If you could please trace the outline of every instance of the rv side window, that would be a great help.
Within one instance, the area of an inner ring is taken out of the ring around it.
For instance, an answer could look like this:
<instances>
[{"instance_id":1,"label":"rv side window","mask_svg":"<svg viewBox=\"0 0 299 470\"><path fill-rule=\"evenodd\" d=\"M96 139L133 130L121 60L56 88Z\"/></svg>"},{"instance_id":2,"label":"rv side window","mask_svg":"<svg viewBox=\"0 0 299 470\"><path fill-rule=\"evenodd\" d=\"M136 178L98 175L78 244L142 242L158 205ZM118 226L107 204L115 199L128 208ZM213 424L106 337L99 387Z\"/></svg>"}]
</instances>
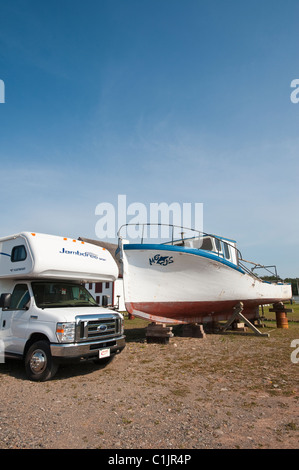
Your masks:
<instances>
[{"instance_id":1,"label":"rv side window","mask_svg":"<svg viewBox=\"0 0 299 470\"><path fill-rule=\"evenodd\" d=\"M16 310L25 309L26 306L30 299L30 295L26 284L19 284L17 285L16 285L13 291L11 298L10 307L8 307L12 310Z\"/></svg>"},{"instance_id":2,"label":"rv side window","mask_svg":"<svg viewBox=\"0 0 299 470\"><path fill-rule=\"evenodd\" d=\"M27 253L24 245L19 245L21 246L15 246L12 250L11 256L11 260L12 262L23 261L26 259L27 255Z\"/></svg>"}]
</instances>

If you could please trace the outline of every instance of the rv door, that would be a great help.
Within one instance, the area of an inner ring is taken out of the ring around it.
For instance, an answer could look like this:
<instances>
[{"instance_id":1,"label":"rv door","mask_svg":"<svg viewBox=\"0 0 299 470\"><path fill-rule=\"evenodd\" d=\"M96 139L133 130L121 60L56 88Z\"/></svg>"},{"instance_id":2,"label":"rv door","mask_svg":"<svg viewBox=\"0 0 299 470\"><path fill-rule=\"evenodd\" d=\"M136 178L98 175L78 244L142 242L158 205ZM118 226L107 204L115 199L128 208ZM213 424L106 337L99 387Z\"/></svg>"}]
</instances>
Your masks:
<instances>
[{"instance_id":1,"label":"rv door","mask_svg":"<svg viewBox=\"0 0 299 470\"><path fill-rule=\"evenodd\" d=\"M1 316L1 338L4 343L6 353L23 354L24 343L26 336L26 331L28 327L29 316L28 307L30 300L28 285L24 283L16 285L12 293L9 307L2 309Z\"/></svg>"}]
</instances>

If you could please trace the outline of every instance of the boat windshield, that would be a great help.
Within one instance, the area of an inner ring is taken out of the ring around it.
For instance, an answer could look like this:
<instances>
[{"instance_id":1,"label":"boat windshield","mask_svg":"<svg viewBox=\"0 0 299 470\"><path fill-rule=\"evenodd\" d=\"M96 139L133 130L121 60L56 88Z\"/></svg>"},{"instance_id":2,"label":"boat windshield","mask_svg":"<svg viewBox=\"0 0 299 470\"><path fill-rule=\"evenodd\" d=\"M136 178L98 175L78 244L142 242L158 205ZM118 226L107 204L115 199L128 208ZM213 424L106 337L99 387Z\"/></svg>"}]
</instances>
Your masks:
<instances>
[{"instance_id":1,"label":"boat windshield","mask_svg":"<svg viewBox=\"0 0 299 470\"><path fill-rule=\"evenodd\" d=\"M44 281L46 282L39 281L35 282L32 282L32 287L36 305L41 308L77 307L83 306L86 307L98 306L98 304L85 287L79 284L70 282L60 281Z\"/></svg>"}]
</instances>

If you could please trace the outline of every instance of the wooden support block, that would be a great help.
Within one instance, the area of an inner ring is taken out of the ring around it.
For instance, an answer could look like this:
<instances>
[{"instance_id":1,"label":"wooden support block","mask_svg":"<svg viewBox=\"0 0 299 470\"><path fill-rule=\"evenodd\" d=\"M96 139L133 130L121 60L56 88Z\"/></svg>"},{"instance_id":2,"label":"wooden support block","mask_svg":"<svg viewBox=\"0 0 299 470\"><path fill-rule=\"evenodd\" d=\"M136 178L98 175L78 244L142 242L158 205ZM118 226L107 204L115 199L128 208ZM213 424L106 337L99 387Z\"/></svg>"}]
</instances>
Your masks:
<instances>
[{"instance_id":1,"label":"wooden support block","mask_svg":"<svg viewBox=\"0 0 299 470\"><path fill-rule=\"evenodd\" d=\"M146 339L148 343L154 343L152 342L161 343L168 343L170 338L174 336L172 332L172 327L168 326L165 324L151 323L146 329Z\"/></svg>"},{"instance_id":2,"label":"wooden support block","mask_svg":"<svg viewBox=\"0 0 299 470\"><path fill-rule=\"evenodd\" d=\"M206 335L204 331L203 326L202 324L184 324L182 330L182 335L185 337L206 338Z\"/></svg>"},{"instance_id":3,"label":"wooden support block","mask_svg":"<svg viewBox=\"0 0 299 470\"><path fill-rule=\"evenodd\" d=\"M256 318L258 319L254 319L252 322L253 325L257 327L261 327L261 328L265 327L265 324L263 323L261 318Z\"/></svg>"},{"instance_id":4,"label":"wooden support block","mask_svg":"<svg viewBox=\"0 0 299 470\"><path fill-rule=\"evenodd\" d=\"M237 331L244 331L244 332L248 330L248 328L246 327L244 322L233 322L232 326L232 330L233 329Z\"/></svg>"}]
</instances>

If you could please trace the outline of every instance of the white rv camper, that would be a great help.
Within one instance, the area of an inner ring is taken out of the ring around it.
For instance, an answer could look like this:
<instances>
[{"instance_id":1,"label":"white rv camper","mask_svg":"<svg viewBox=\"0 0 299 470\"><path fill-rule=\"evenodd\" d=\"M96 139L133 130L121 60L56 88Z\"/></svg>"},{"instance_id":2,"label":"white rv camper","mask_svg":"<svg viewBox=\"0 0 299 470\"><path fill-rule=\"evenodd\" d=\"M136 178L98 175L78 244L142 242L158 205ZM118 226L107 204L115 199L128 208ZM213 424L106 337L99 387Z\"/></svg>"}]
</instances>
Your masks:
<instances>
[{"instance_id":1,"label":"white rv camper","mask_svg":"<svg viewBox=\"0 0 299 470\"><path fill-rule=\"evenodd\" d=\"M44 234L25 232L0 239L0 354L2 358L11 357L24 359L27 375L32 380L46 380L54 376L60 361L72 359L93 359L101 363L106 362L125 347L125 340L122 315L114 310L99 306L84 286L85 282L114 281L118 276L118 267L107 249L77 240Z\"/></svg>"}]
</instances>

